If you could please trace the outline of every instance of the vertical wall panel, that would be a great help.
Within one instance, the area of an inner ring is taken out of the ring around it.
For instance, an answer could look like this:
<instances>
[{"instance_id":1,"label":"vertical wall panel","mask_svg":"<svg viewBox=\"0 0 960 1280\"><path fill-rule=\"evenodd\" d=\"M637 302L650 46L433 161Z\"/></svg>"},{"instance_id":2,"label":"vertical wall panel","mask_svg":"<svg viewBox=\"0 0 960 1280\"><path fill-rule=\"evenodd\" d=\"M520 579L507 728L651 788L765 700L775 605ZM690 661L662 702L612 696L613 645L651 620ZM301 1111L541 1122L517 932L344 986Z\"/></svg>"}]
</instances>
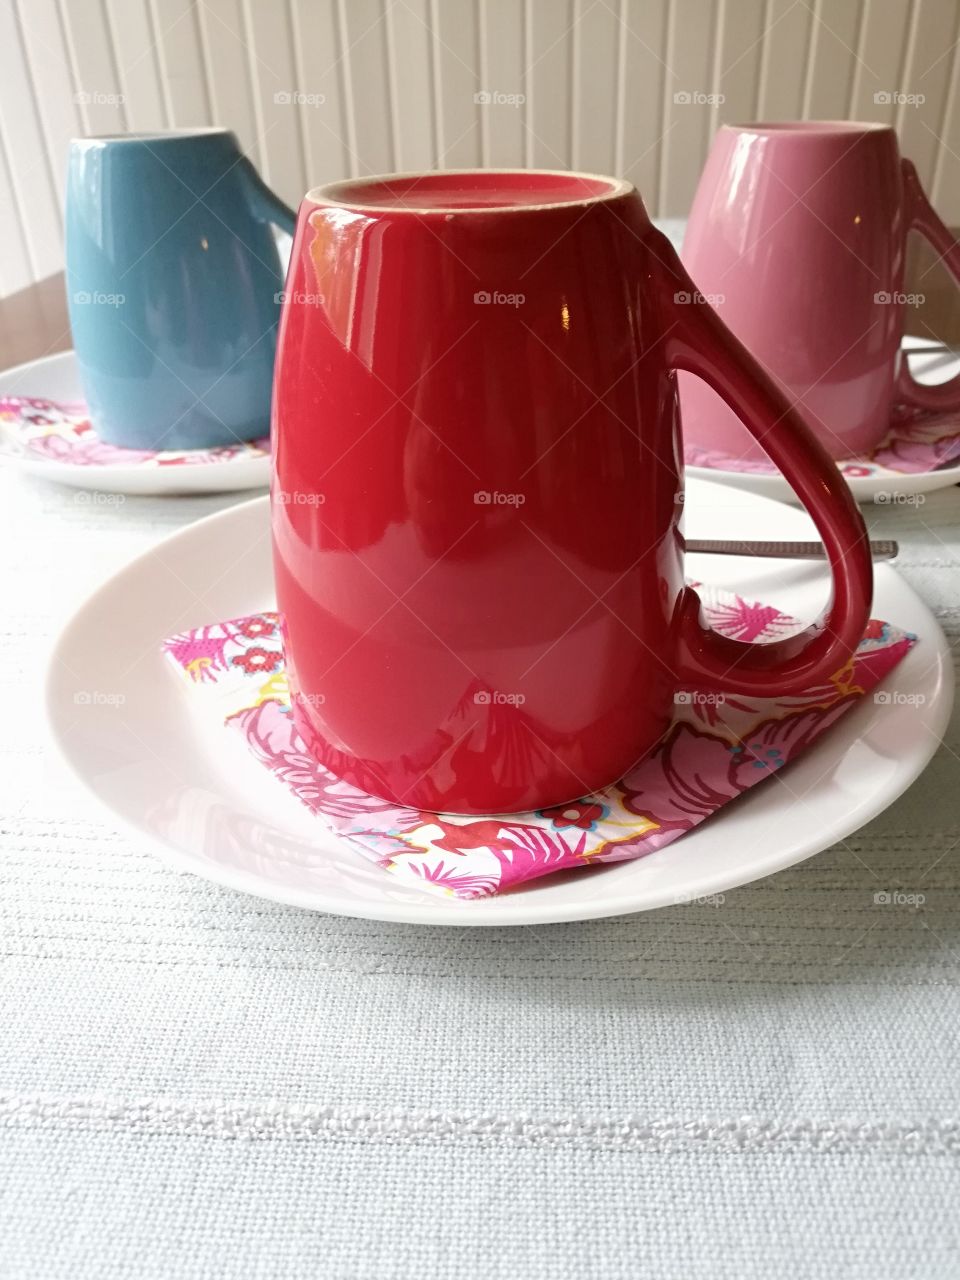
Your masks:
<instances>
[{"instance_id":1,"label":"vertical wall panel","mask_svg":"<svg viewBox=\"0 0 960 1280\"><path fill-rule=\"evenodd\" d=\"M807 53L810 44L814 19L811 8L794 0L768 0L765 22L765 34L761 59L760 87L757 118L773 121L797 118L803 116L806 79L805 72Z\"/></svg>"},{"instance_id":2,"label":"vertical wall panel","mask_svg":"<svg viewBox=\"0 0 960 1280\"><path fill-rule=\"evenodd\" d=\"M163 129L168 123L165 107L163 77L161 73L159 43L154 33L148 0L105 0L105 9L116 61L118 79L123 94L127 125L131 130L148 131Z\"/></svg>"},{"instance_id":3,"label":"vertical wall panel","mask_svg":"<svg viewBox=\"0 0 960 1280\"><path fill-rule=\"evenodd\" d=\"M345 67L341 56L337 6L330 0L291 0L292 25L297 82L302 91L323 97L323 106L301 112L301 141L304 176L300 189L278 187L279 193L292 204L297 204L304 191L325 181L355 172L348 137ZM271 141L273 147L283 145L284 134Z\"/></svg>"},{"instance_id":4,"label":"vertical wall panel","mask_svg":"<svg viewBox=\"0 0 960 1280\"><path fill-rule=\"evenodd\" d=\"M36 268L31 258L25 235L25 219L19 206L2 131L0 128L0 244L2 251L0 258L0 288L5 296L16 293L30 285L34 280L42 278L44 273Z\"/></svg>"},{"instance_id":5,"label":"vertical wall panel","mask_svg":"<svg viewBox=\"0 0 960 1280\"><path fill-rule=\"evenodd\" d=\"M58 219L61 215L66 173L66 157L70 139L82 132L82 123L78 106L74 98L72 75L63 27L55 0L32 0L29 5L19 4L16 10L23 39L31 90L35 98L43 136L46 158L56 195ZM46 91L50 84L61 86L59 93Z\"/></svg>"},{"instance_id":6,"label":"vertical wall panel","mask_svg":"<svg viewBox=\"0 0 960 1280\"><path fill-rule=\"evenodd\" d=\"M574 167L602 173L610 172L616 165L617 104L620 24L615 6L617 1L596 3L592 0L576 0L573 35L574 47L573 85L574 94L572 159ZM603 67L604 74L598 75L595 69Z\"/></svg>"},{"instance_id":7,"label":"vertical wall panel","mask_svg":"<svg viewBox=\"0 0 960 1280\"><path fill-rule=\"evenodd\" d=\"M703 5L696 0L671 0L668 17L667 63L676 74L676 79L668 83L664 97L665 121L670 131L668 145L663 149L661 167L661 209L685 210L689 207L710 140L710 110L704 100L713 92L716 5ZM671 163L673 156L680 157L680 164Z\"/></svg>"},{"instance_id":8,"label":"vertical wall panel","mask_svg":"<svg viewBox=\"0 0 960 1280\"><path fill-rule=\"evenodd\" d=\"M70 93L76 93L84 134L96 134L123 131L128 127L123 101L123 90L115 62L112 38L105 8L99 3L81 5L62 0L66 25L65 36L73 71L73 79L76 89L71 86Z\"/></svg>"},{"instance_id":9,"label":"vertical wall panel","mask_svg":"<svg viewBox=\"0 0 960 1280\"><path fill-rule=\"evenodd\" d=\"M451 168L476 166L482 163L478 95L486 89L480 82L479 39L479 17L475 0L431 0L432 43L438 128L438 166Z\"/></svg>"},{"instance_id":10,"label":"vertical wall panel","mask_svg":"<svg viewBox=\"0 0 960 1280\"><path fill-rule=\"evenodd\" d=\"M324 108L298 102L297 94L310 92L298 86L289 13L285 5L264 6L244 0L244 30L253 89L259 140L260 168L265 180L277 187L279 193L297 203L305 188L301 121L305 113Z\"/></svg>"},{"instance_id":11,"label":"vertical wall panel","mask_svg":"<svg viewBox=\"0 0 960 1280\"><path fill-rule=\"evenodd\" d=\"M851 117L893 122L948 221L960 222L960 7L952 0L0 0L0 284L6 291L57 268L62 259L60 210L66 147L70 135L210 124L229 125L280 195L294 205L309 186L351 173L474 165L568 167L617 172L636 182L653 214L681 216L687 211L714 129L725 120Z\"/></svg>"},{"instance_id":12,"label":"vertical wall panel","mask_svg":"<svg viewBox=\"0 0 960 1280\"><path fill-rule=\"evenodd\" d=\"M715 82L716 90L723 100L716 105L712 120L713 128L725 122L742 122L755 119L759 98L765 5L765 0L720 0L717 40L718 65Z\"/></svg>"},{"instance_id":13,"label":"vertical wall panel","mask_svg":"<svg viewBox=\"0 0 960 1280\"><path fill-rule=\"evenodd\" d=\"M403 0L403 3L388 3L386 16L391 92L390 114L392 123L394 162L398 172L434 167L436 151L433 116L434 89L429 20L429 0Z\"/></svg>"},{"instance_id":14,"label":"vertical wall panel","mask_svg":"<svg viewBox=\"0 0 960 1280\"><path fill-rule=\"evenodd\" d=\"M36 101L47 166L54 194L56 223L63 227L64 186L67 181L67 157L70 139L83 131L77 103L73 95L73 75L56 0L34 0L30 6L19 4L16 10L26 56L29 85ZM3 214L4 226L14 214L13 192ZM60 265L60 237L52 245L52 263ZM49 83L64 86L59 93L44 92ZM27 183L30 198L37 198L30 178Z\"/></svg>"},{"instance_id":15,"label":"vertical wall panel","mask_svg":"<svg viewBox=\"0 0 960 1280\"><path fill-rule=\"evenodd\" d=\"M12 182L12 204L20 218L30 274L42 277L55 271L61 259L62 224L59 211L60 197L52 175L50 159L43 134L31 68L23 41L18 13L12 4L0 5L0 120L2 124L2 142Z\"/></svg>"},{"instance_id":16,"label":"vertical wall panel","mask_svg":"<svg viewBox=\"0 0 960 1280\"><path fill-rule=\"evenodd\" d=\"M205 0L198 10L204 65L208 72L208 77L212 123L229 126L237 135L242 146L255 164L260 165L260 145L253 99L249 49L241 0Z\"/></svg>"},{"instance_id":17,"label":"vertical wall panel","mask_svg":"<svg viewBox=\"0 0 960 1280\"><path fill-rule=\"evenodd\" d=\"M572 46L573 0L527 0L527 77L526 150L525 165L531 167L570 167L572 163L569 102L572 64Z\"/></svg>"},{"instance_id":18,"label":"vertical wall panel","mask_svg":"<svg viewBox=\"0 0 960 1280\"><path fill-rule=\"evenodd\" d=\"M212 123L208 87L195 0L150 0L164 94L165 110L172 127L206 126Z\"/></svg>"},{"instance_id":19,"label":"vertical wall panel","mask_svg":"<svg viewBox=\"0 0 960 1280\"><path fill-rule=\"evenodd\" d=\"M393 151L392 109L384 0L350 0L341 3L342 27L342 56L348 69L352 88L352 144L356 173L363 174L389 172L397 168Z\"/></svg>"},{"instance_id":20,"label":"vertical wall panel","mask_svg":"<svg viewBox=\"0 0 960 1280\"><path fill-rule=\"evenodd\" d=\"M922 0L914 8L911 38L903 71L901 90L906 95L924 94L922 107L903 102L898 108L896 123L904 152L915 162L922 176L932 176L940 146L951 67L950 50L957 38L958 7L955 0Z\"/></svg>"},{"instance_id":21,"label":"vertical wall panel","mask_svg":"<svg viewBox=\"0 0 960 1280\"><path fill-rule=\"evenodd\" d=\"M670 146L670 135L665 133L664 101L666 92L672 94L678 86L675 73L665 63L668 0L627 0L621 3L621 129L620 150L614 170L634 183L643 197L649 211L654 212L659 208L661 151Z\"/></svg>"},{"instance_id":22,"label":"vertical wall panel","mask_svg":"<svg viewBox=\"0 0 960 1280\"><path fill-rule=\"evenodd\" d=\"M942 134L933 175L929 180L928 190L941 216L952 226L960 225L960 49L955 43L946 59L950 65L950 78L943 116Z\"/></svg>"},{"instance_id":23,"label":"vertical wall panel","mask_svg":"<svg viewBox=\"0 0 960 1280\"><path fill-rule=\"evenodd\" d=\"M846 118L851 97L857 56L856 47L859 39L860 3L856 0L847 0L843 3L826 3L822 0L815 0L810 58L810 71L807 78L804 115L830 119Z\"/></svg>"},{"instance_id":24,"label":"vertical wall panel","mask_svg":"<svg viewBox=\"0 0 960 1280\"><path fill-rule=\"evenodd\" d=\"M482 87L490 99L480 109L481 150L484 166L510 168L525 167L525 137L526 99L524 6L521 0L477 0L480 22L480 63Z\"/></svg>"},{"instance_id":25,"label":"vertical wall panel","mask_svg":"<svg viewBox=\"0 0 960 1280\"><path fill-rule=\"evenodd\" d=\"M859 60L854 71L854 88L850 111L851 118L894 124L896 115L895 94L902 89L901 78L912 0L888 0L882 7L868 2L865 9L858 52Z\"/></svg>"}]
</instances>

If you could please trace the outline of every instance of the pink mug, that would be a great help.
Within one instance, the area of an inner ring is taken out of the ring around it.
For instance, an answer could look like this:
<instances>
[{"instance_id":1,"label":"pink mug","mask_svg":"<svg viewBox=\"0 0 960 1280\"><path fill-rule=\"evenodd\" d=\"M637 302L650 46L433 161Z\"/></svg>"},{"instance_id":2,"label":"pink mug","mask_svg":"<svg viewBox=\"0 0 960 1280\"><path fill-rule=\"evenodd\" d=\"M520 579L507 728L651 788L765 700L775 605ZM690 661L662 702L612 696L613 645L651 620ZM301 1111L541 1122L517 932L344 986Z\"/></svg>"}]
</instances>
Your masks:
<instances>
[{"instance_id":1,"label":"pink mug","mask_svg":"<svg viewBox=\"0 0 960 1280\"><path fill-rule=\"evenodd\" d=\"M960 409L960 376L941 386L922 386L913 379L900 352L905 323L904 266L907 231L915 228L930 241L953 276L960 282L960 248L929 204L910 161L901 158L895 129L881 124L817 122L723 126L717 133L692 206L681 256L699 291L777 383L833 459L868 454L888 432L895 402L935 409ZM762 440L746 431L736 415L701 381L680 377L684 430L688 443L740 459L755 460L765 456Z\"/></svg>"},{"instance_id":2,"label":"pink mug","mask_svg":"<svg viewBox=\"0 0 960 1280\"><path fill-rule=\"evenodd\" d=\"M309 191L299 211L281 321L274 393L272 518L275 572L293 714L307 752L340 777L372 793L421 809L492 814L561 804L615 781L653 746L670 721L676 691L690 684L731 693L782 695L827 680L845 664L862 636L870 603L872 568L863 522L844 481L765 375L709 307L677 301L694 288L664 235L653 227L632 185L596 175L537 171L473 171L363 178ZM835 594L824 616L801 635L767 644L746 644L711 631L683 574L681 441L675 370L688 369L708 379L768 446L817 523L830 557Z\"/></svg>"}]
</instances>

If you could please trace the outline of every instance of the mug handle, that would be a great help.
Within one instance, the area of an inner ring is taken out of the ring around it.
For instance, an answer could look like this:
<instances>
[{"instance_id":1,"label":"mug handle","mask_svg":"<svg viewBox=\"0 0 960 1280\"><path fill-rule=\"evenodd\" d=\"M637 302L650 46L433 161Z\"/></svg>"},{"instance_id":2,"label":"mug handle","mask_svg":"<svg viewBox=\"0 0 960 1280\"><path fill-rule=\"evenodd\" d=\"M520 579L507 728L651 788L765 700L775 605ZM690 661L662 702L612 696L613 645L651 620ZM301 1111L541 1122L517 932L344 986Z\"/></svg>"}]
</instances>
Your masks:
<instances>
[{"instance_id":1,"label":"mug handle","mask_svg":"<svg viewBox=\"0 0 960 1280\"><path fill-rule=\"evenodd\" d=\"M797 635L768 643L747 643L720 634L701 623L701 601L693 588L685 587L680 603L679 681L722 692L771 697L800 692L827 681L845 666L864 635L872 599L873 567L866 528L848 486L836 466L780 390L697 291L672 248L667 242L656 256L667 320L669 365L700 377L729 405L782 472L813 519L825 547L832 574L832 595L819 619Z\"/></svg>"},{"instance_id":2,"label":"mug handle","mask_svg":"<svg viewBox=\"0 0 960 1280\"><path fill-rule=\"evenodd\" d=\"M283 202L265 183L248 157L244 156L241 162L242 171L251 207L256 217L262 221L272 222L288 235L293 237L296 224L296 212Z\"/></svg>"},{"instance_id":3,"label":"mug handle","mask_svg":"<svg viewBox=\"0 0 960 1280\"><path fill-rule=\"evenodd\" d=\"M953 237L928 200L921 184L915 167L911 161L902 159L902 169L905 195L907 230L915 229L933 246L956 283L960 284L960 243ZM923 409L949 411L960 408L960 373L942 384L921 384L913 377L905 352L902 357L897 387L898 397L909 405Z\"/></svg>"}]
</instances>

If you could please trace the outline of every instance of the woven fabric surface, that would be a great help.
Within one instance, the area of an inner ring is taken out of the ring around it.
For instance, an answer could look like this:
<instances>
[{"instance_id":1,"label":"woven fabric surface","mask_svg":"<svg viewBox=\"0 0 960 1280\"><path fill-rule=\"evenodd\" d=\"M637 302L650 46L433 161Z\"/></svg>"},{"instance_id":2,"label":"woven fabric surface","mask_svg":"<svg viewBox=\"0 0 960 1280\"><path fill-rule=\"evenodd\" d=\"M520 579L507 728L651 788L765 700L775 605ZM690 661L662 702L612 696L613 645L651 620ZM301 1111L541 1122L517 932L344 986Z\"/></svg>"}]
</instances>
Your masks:
<instances>
[{"instance_id":1,"label":"woven fabric surface","mask_svg":"<svg viewBox=\"0 0 960 1280\"><path fill-rule=\"evenodd\" d=\"M164 869L67 782L44 746L39 686L45 652L59 623L98 581L164 534L234 499L103 500L3 472L0 490L9 525L4 558L0 882L0 1276L7 1280L299 1277L769 1277L955 1277L960 1274L958 1086L960 843L958 721L925 775L887 812L838 846L795 868L707 903L587 924L508 930L430 930L313 915L252 899ZM951 489L918 506L868 507L873 535L900 539L902 571L933 608L953 641L960 637L960 500ZM897 889L926 896L923 908L876 905L873 894Z\"/></svg>"}]
</instances>

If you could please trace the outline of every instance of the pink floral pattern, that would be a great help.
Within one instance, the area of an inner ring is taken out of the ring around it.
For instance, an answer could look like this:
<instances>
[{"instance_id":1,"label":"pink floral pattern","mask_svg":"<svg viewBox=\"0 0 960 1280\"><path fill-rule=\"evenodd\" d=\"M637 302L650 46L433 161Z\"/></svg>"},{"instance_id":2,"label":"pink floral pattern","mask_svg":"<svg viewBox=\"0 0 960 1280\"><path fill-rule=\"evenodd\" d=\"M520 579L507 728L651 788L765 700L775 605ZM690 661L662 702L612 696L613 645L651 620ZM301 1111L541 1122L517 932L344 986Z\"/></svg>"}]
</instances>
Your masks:
<instances>
[{"instance_id":1,"label":"pink floral pattern","mask_svg":"<svg viewBox=\"0 0 960 1280\"><path fill-rule=\"evenodd\" d=\"M90 423L86 406L81 403L59 403L43 399L23 397L0 397L0 453L11 453L32 458L84 466L129 466L134 464L155 467L187 466L268 456L270 449L269 437L222 447L190 450L151 451L121 448L101 441Z\"/></svg>"},{"instance_id":2,"label":"pink floral pattern","mask_svg":"<svg viewBox=\"0 0 960 1280\"><path fill-rule=\"evenodd\" d=\"M272 645L280 627L277 614L268 612L179 633L164 643L166 656L194 690L204 690L221 721L242 738L256 759L327 827L389 873L428 892L468 899L485 896L557 871L642 857L675 841L739 795L786 767L896 666L916 640L880 619L871 621L855 657L831 679L801 695L772 699L726 698L689 689L678 694L673 722L654 750L616 785L566 805L532 813L470 817L410 809L377 797L338 776L315 759L294 728L285 673ZM706 617L715 628L732 637L767 640L795 632L803 625L776 609L700 586Z\"/></svg>"},{"instance_id":3,"label":"pink floral pattern","mask_svg":"<svg viewBox=\"0 0 960 1280\"><path fill-rule=\"evenodd\" d=\"M900 405L894 408L890 433L869 456L848 459L837 463L842 474L852 478L879 476L887 473L904 474L919 474L960 463L960 414L937 412ZM687 444L685 448L685 460L688 465L743 474L777 474L778 470L769 460L748 460Z\"/></svg>"}]
</instances>

